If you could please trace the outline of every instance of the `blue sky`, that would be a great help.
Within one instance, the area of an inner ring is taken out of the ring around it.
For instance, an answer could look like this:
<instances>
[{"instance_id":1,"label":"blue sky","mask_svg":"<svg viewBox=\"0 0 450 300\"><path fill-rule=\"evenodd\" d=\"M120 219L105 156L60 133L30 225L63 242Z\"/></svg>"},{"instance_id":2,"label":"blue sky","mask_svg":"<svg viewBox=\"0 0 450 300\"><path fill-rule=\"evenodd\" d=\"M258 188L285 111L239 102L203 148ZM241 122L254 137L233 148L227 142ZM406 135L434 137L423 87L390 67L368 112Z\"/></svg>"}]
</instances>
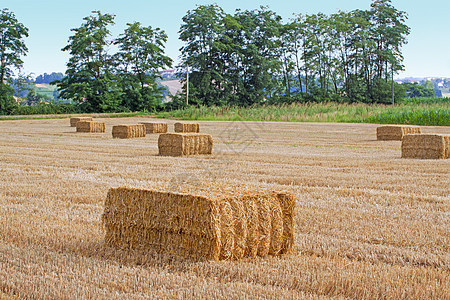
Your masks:
<instances>
[{"instance_id":1,"label":"blue sky","mask_svg":"<svg viewBox=\"0 0 450 300\"><path fill-rule=\"evenodd\" d=\"M121 34L128 23L139 21L145 26L158 27L166 31L169 37L166 47L166 54L176 61L179 55L179 49L183 44L178 39L178 31L181 24L181 19L188 10L194 9L196 5L216 3L229 13L234 13L235 9L252 10L262 5L267 6L281 16L285 22L295 13L311 14L321 12L327 14L335 13L339 10L346 11L357 9L368 10L370 6L371 0L299 0L295 1L277 0L240 0L214 1L166 0L160 1L140 0L115 1L111 0L1 0L0 9L7 8L14 13L19 21L29 28L29 36L25 41L29 49L28 55L24 59L24 72L37 75L54 72L64 72L69 57L67 53L60 50L67 45L68 38L72 33L70 29L79 27L83 22L82 18L90 15L92 10L99 10L103 13L116 14L115 24L111 29L114 36ZM405 70L396 77L450 77L450 39L449 35L450 1L446 0L426 1L404 0L393 0L392 3L398 10L405 11L408 15L407 25L411 27L411 33L408 37L408 44L403 47Z\"/></svg>"}]
</instances>

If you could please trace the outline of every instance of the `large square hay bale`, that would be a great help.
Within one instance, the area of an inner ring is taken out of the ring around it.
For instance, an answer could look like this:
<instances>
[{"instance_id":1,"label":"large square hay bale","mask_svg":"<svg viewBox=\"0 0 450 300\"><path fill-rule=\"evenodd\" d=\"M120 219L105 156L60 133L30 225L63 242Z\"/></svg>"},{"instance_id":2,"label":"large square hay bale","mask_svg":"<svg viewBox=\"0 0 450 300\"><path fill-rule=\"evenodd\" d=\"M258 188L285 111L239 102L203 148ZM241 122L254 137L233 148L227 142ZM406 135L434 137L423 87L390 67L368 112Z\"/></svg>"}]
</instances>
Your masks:
<instances>
[{"instance_id":1,"label":"large square hay bale","mask_svg":"<svg viewBox=\"0 0 450 300\"><path fill-rule=\"evenodd\" d=\"M76 131L79 132L98 133L104 133L106 129L105 123L104 122L90 121L80 121L76 123Z\"/></svg>"},{"instance_id":2,"label":"large square hay bale","mask_svg":"<svg viewBox=\"0 0 450 300\"><path fill-rule=\"evenodd\" d=\"M144 137L146 136L146 132L145 125L141 124L127 124L123 125L117 125L113 126L112 132L112 136L115 138L133 138Z\"/></svg>"},{"instance_id":3,"label":"large square hay bale","mask_svg":"<svg viewBox=\"0 0 450 300\"><path fill-rule=\"evenodd\" d=\"M165 156L176 156L191 155L212 154L213 142L212 136L208 134L192 133L166 133L160 135L158 141L159 154Z\"/></svg>"},{"instance_id":4,"label":"large square hay bale","mask_svg":"<svg viewBox=\"0 0 450 300\"><path fill-rule=\"evenodd\" d=\"M252 191L240 191L233 188L234 192L214 191L211 187L207 193L192 194L121 187L110 189L107 195L102 220L106 231L105 242L107 246L123 249L148 249L192 259L231 260L258 256L277 255L290 252L294 245L295 200L290 194L256 189Z\"/></svg>"},{"instance_id":5,"label":"large square hay bale","mask_svg":"<svg viewBox=\"0 0 450 300\"><path fill-rule=\"evenodd\" d=\"M419 134L415 135L407 135L403 137L401 149L402 149L402 158L408 158L431 159L448 159L450 154L450 135Z\"/></svg>"},{"instance_id":6,"label":"large square hay bale","mask_svg":"<svg viewBox=\"0 0 450 300\"><path fill-rule=\"evenodd\" d=\"M388 126L383 126L377 127L377 140L396 140L401 141L403 137L404 136L410 134L420 134L421 130L419 126L401 125L386 125Z\"/></svg>"},{"instance_id":7,"label":"large square hay bale","mask_svg":"<svg viewBox=\"0 0 450 300\"><path fill-rule=\"evenodd\" d=\"M74 118L70 118L70 126L72 127L76 127L77 122L82 121L93 121L93 118L91 117L72 117Z\"/></svg>"},{"instance_id":8,"label":"large square hay bale","mask_svg":"<svg viewBox=\"0 0 450 300\"><path fill-rule=\"evenodd\" d=\"M168 131L168 124L166 123L145 122L140 123L143 124L144 124L146 128L146 132L147 134L160 133L167 133Z\"/></svg>"},{"instance_id":9,"label":"large square hay bale","mask_svg":"<svg viewBox=\"0 0 450 300\"><path fill-rule=\"evenodd\" d=\"M174 126L174 131L177 133L199 133L200 131L200 125L197 123L175 123Z\"/></svg>"}]
</instances>

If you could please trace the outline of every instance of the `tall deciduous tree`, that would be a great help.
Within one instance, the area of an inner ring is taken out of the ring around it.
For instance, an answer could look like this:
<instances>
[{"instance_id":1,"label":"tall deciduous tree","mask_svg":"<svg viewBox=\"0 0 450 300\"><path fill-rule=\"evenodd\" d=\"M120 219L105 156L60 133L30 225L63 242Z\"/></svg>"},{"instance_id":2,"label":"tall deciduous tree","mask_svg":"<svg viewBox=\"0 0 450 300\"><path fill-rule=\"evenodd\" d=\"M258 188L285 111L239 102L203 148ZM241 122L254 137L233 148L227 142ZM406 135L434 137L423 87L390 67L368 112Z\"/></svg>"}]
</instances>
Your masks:
<instances>
[{"instance_id":1,"label":"tall deciduous tree","mask_svg":"<svg viewBox=\"0 0 450 300\"><path fill-rule=\"evenodd\" d=\"M11 79L14 69L19 69L22 67L23 63L21 56L26 55L28 50L23 39L24 37L28 37L28 28L17 20L13 12L10 12L7 8L0 11L0 113L10 114L14 106L13 94L15 90L5 83Z\"/></svg>"},{"instance_id":2,"label":"tall deciduous tree","mask_svg":"<svg viewBox=\"0 0 450 300\"><path fill-rule=\"evenodd\" d=\"M160 68L171 67L172 59L164 54L164 45L167 40L167 36L165 32L158 28L154 29L150 26L144 28L138 21L128 25L123 34L116 39L115 44L119 46L119 51L115 56L115 60L118 64L118 73L123 93L123 105L132 111L153 110L162 101L162 88L157 86L157 80L160 76L158 70Z\"/></svg>"},{"instance_id":3,"label":"tall deciduous tree","mask_svg":"<svg viewBox=\"0 0 450 300\"><path fill-rule=\"evenodd\" d=\"M69 44L61 50L69 52L71 56L68 63L64 78L57 82L61 97L67 99L72 99L80 103L84 106L86 111L100 112L107 111L115 111L119 109L121 92L116 80L115 81L114 64L108 51L108 48L111 44L109 26L114 24L114 15L108 14L103 14L99 11L92 11L93 15L84 18L84 23L78 28L71 30L75 33L69 39Z\"/></svg>"},{"instance_id":4,"label":"tall deciduous tree","mask_svg":"<svg viewBox=\"0 0 450 300\"><path fill-rule=\"evenodd\" d=\"M406 36L410 33L410 29L405 23L407 16L405 12L399 11L391 5L391 0L374 0L371 5L372 35L376 44L375 59L375 68L376 80L374 80L374 86L371 97L378 102L387 102L384 90L389 80L392 88L392 101L394 104L394 82L393 78L395 74L404 69L403 62L403 57L401 53L401 46L406 43ZM383 78L385 83L380 82Z\"/></svg>"},{"instance_id":5,"label":"tall deciduous tree","mask_svg":"<svg viewBox=\"0 0 450 300\"><path fill-rule=\"evenodd\" d=\"M224 19L226 15L223 10L216 4L211 5L200 5L196 9L188 11L186 15L182 18L183 22L180 28L179 35L180 40L184 41L187 44L181 48L181 68L186 69L189 65L190 71L189 78L190 82L189 89L189 96L194 100L206 105L222 104L222 100L220 96L222 87L224 85L223 72L226 65L222 59L222 54L223 50L221 40L224 35Z\"/></svg>"},{"instance_id":6,"label":"tall deciduous tree","mask_svg":"<svg viewBox=\"0 0 450 300\"><path fill-rule=\"evenodd\" d=\"M243 77L243 88L240 92L240 100L242 105L250 105L261 102L268 98L272 97L277 88L277 82L282 71L282 63L280 58L281 54L279 40L282 28L281 21L281 17L266 7L261 7L257 10L247 11L237 11L235 18L242 26L236 43L240 45L241 49L240 75Z\"/></svg>"}]
</instances>

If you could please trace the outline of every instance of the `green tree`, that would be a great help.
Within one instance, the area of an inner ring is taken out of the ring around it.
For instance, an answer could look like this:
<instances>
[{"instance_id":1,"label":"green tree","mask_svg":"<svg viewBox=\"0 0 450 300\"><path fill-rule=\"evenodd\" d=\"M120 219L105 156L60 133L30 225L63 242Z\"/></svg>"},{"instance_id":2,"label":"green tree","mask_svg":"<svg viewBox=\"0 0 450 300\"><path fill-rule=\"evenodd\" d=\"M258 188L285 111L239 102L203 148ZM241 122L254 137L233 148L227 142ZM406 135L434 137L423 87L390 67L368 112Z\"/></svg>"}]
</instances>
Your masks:
<instances>
[{"instance_id":1,"label":"green tree","mask_svg":"<svg viewBox=\"0 0 450 300\"><path fill-rule=\"evenodd\" d=\"M190 68L189 81L189 95L190 101L201 103L206 105L223 104L224 99L221 96L221 90L224 84L223 72L226 65L222 59L223 48L220 42L224 34L224 19L226 15L223 10L216 4L211 5L200 5L196 9L188 11L186 15L182 18L183 22L180 28L179 37L186 45L181 48L181 63L179 67L186 71L188 66Z\"/></svg>"},{"instance_id":2,"label":"green tree","mask_svg":"<svg viewBox=\"0 0 450 300\"><path fill-rule=\"evenodd\" d=\"M50 96L37 93L36 93L34 89L30 89L26 97L27 104L30 105L34 105L38 104L42 102L53 102L53 100Z\"/></svg>"},{"instance_id":3,"label":"green tree","mask_svg":"<svg viewBox=\"0 0 450 300\"><path fill-rule=\"evenodd\" d=\"M402 84L406 92L406 94L408 98L422 97L434 97L435 95L434 88L434 84L433 84L429 81L427 81L431 83L431 85L420 85L416 82L412 83L407 82Z\"/></svg>"},{"instance_id":4,"label":"green tree","mask_svg":"<svg viewBox=\"0 0 450 300\"><path fill-rule=\"evenodd\" d=\"M32 74L27 74L20 72L19 73L15 79L14 77L13 83L15 90L15 96L18 97L22 97L26 95L29 91L33 90L34 86L34 84L32 78Z\"/></svg>"},{"instance_id":5,"label":"green tree","mask_svg":"<svg viewBox=\"0 0 450 300\"><path fill-rule=\"evenodd\" d=\"M160 104L162 99L162 88L157 86L157 79L160 79L158 68L171 67L172 59L164 54L164 45L167 41L167 37L166 33L158 28L154 29L151 27L142 27L139 22L126 25L128 26L114 43L119 46L119 51L115 56L115 60L118 64L118 72L123 93L122 98L122 105L133 111L154 110L156 106Z\"/></svg>"},{"instance_id":6,"label":"green tree","mask_svg":"<svg viewBox=\"0 0 450 300\"><path fill-rule=\"evenodd\" d=\"M121 91L114 74L114 63L107 49L113 42L109 39L111 34L108 26L114 24L114 15L108 14L103 14L99 11L92 11L93 15L84 18L84 23L78 28L71 30L75 33L69 39L69 44L61 50L69 52L71 56L67 65L67 69L63 78L56 82L62 98L67 99L71 99L83 105L85 111L96 112L106 112L117 111L121 109Z\"/></svg>"},{"instance_id":7,"label":"green tree","mask_svg":"<svg viewBox=\"0 0 450 300\"><path fill-rule=\"evenodd\" d=\"M278 91L278 84L279 78L282 73L281 50L279 42L282 30L281 17L266 7L261 7L257 10L247 11L237 11L235 18L241 26L235 44L239 45L241 49L240 61L238 70L243 82L242 89L237 91L241 105L251 105L256 103L260 103L276 95Z\"/></svg>"},{"instance_id":8,"label":"green tree","mask_svg":"<svg viewBox=\"0 0 450 300\"><path fill-rule=\"evenodd\" d=\"M406 37L410 32L410 28L405 23L407 19L406 13L398 10L391 5L391 0L374 0L371 5L372 37L376 44L376 49L374 55L375 79L384 78L386 82L390 82L391 88L392 102L394 105L394 83L393 76L404 69L403 58L401 51L401 47L407 42ZM384 98L377 97L385 92L375 91L371 93L375 102L387 102ZM375 88L380 85L372 86Z\"/></svg>"},{"instance_id":9,"label":"green tree","mask_svg":"<svg viewBox=\"0 0 450 300\"><path fill-rule=\"evenodd\" d=\"M14 69L19 69L22 67L23 63L21 56L26 54L28 50L23 39L24 37L28 37L28 28L17 20L13 12L10 12L7 8L0 11L0 113L5 114L10 114L15 106L15 102L13 97L14 89L10 87L7 83L11 79Z\"/></svg>"}]
</instances>

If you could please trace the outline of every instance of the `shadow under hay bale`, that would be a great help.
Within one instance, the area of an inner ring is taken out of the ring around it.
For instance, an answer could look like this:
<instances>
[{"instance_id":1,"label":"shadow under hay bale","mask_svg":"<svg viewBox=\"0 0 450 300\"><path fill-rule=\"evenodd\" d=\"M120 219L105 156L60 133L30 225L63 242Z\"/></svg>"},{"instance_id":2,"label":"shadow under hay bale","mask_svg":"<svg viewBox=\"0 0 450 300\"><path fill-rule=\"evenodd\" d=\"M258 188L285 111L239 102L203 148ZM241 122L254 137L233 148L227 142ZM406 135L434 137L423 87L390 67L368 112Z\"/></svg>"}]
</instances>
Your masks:
<instances>
[{"instance_id":1,"label":"shadow under hay bale","mask_svg":"<svg viewBox=\"0 0 450 300\"><path fill-rule=\"evenodd\" d=\"M72 117L74 118L70 118L70 126L72 127L76 127L76 124L81 121L93 121L93 118L91 117Z\"/></svg>"},{"instance_id":2,"label":"shadow under hay bale","mask_svg":"<svg viewBox=\"0 0 450 300\"><path fill-rule=\"evenodd\" d=\"M434 159L448 159L450 155L450 135L417 134L415 135L407 135L403 137L401 149L402 149L402 158Z\"/></svg>"},{"instance_id":3,"label":"shadow under hay bale","mask_svg":"<svg viewBox=\"0 0 450 300\"><path fill-rule=\"evenodd\" d=\"M168 131L168 124L166 123L162 123L146 122L142 122L139 124L143 124L146 128L146 134L161 133L167 133Z\"/></svg>"},{"instance_id":4,"label":"shadow under hay bale","mask_svg":"<svg viewBox=\"0 0 450 300\"><path fill-rule=\"evenodd\" d=\"M88 121L78 121L76 125L76 131L79 132L98 133L103 133L106 131L106 127L104 122Z\"/></svg>"},{"instance_id":5,"label":"shadow under hay bale","mask_svg":"<svg viewBox=\"0 0 450 300\"><path fill-rule=\"evenodd\" d=\"M377 127L377 140L396 140L401 141L403 137L404 136L410 134L420 134L421 130L419 126L401 125L386 125L388 126L383 126Z\"/></svg>"},{"instance_id":6,"label":"shadow under hay bale","mask_svg":"<svg viewBox=\"0 0 450 300\"><path fill-rule=\"evenodd\" d=\"M175 123L174 126L174 131L177 133L199 133L200 131L200 125L197 123Z\"/></svg>"},{"instance_id":7,"label":"shadow under hay bale","mask_svg":"<svg viewBox=\"0 0 450 300\"><path fill-rule=\"evenodd\" d=\"M107 246L123 249L146 249L159 251L182 257L193 259L232 260L259 256L278 255L292 251L294 243L294 230L295 200L290 194L257 190L250 192L225 194L221 192L196 195L121 187L110 189L106 198L102 221L106 230L105 241Z\"/></svg>"},{"instance_id":8,"label":"shadow under hay bale","mask_svg":"<svg viewBox=\"0 0 450 300\"><path fill-rule=\"evenodd\" d=\"M166 133L160 135L158 141L159 155L166 156L176 156L191 155L212 154L213 144L213 140L210 134L190 133Z\"/></svg>"},{"instance_id":9,"label":"shadow under hay bale","mask_svg":"<svg viewBox=\"0 0 450 300\"><path fill-rule=\"evenodd\" d=\"M141 124L128 124L124 125L119 125L113 126L112 130L112 134L113 138L132 138L145 137L146 135L146 130L145 125Z\"/></svg>"}]
</instances>

